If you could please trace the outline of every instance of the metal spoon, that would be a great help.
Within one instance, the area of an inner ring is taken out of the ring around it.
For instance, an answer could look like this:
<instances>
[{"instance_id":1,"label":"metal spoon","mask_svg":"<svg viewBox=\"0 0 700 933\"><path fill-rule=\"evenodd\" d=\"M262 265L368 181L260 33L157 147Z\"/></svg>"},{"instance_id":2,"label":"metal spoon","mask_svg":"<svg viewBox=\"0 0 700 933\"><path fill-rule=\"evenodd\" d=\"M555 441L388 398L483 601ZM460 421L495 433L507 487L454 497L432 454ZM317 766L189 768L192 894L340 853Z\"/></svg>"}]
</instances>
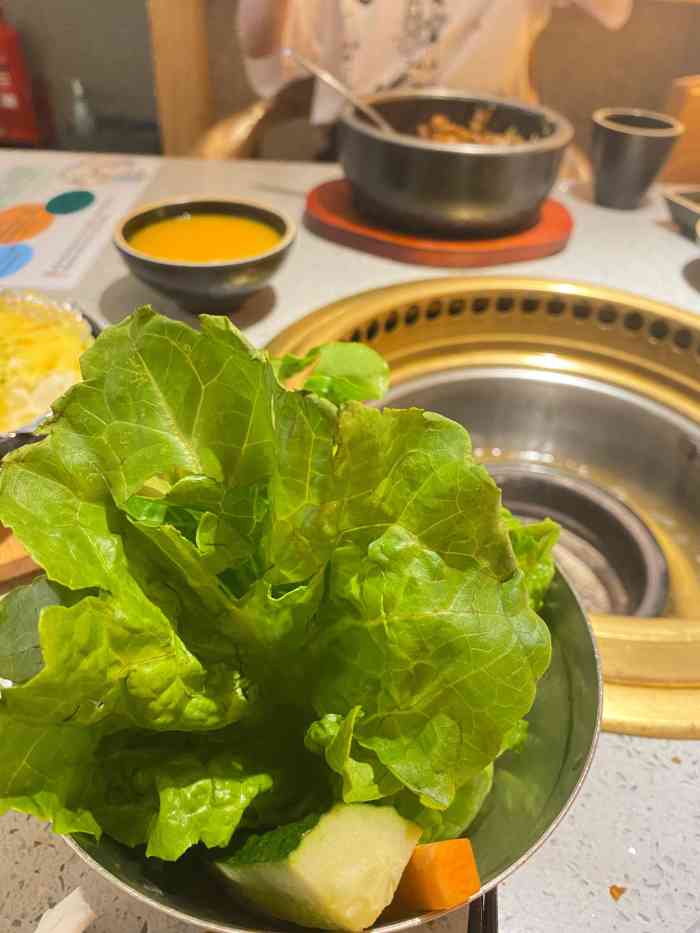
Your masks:
<instances>
[{"instance_id":1,"label":"metal spoon","mask_svg":"<svg viewBox=\"0 0 700 933\"><path fill-rule=\"evenodd\" d=\"M283 54L293 59L303 68L325 83L347 100L358 110L364 114L372 123L384 132L391 134L396 132L381 114L375 108L359 99L343 84L329 72L304 57L291 48L287 47L282 50Z\"/></svg>"}]
</instances>

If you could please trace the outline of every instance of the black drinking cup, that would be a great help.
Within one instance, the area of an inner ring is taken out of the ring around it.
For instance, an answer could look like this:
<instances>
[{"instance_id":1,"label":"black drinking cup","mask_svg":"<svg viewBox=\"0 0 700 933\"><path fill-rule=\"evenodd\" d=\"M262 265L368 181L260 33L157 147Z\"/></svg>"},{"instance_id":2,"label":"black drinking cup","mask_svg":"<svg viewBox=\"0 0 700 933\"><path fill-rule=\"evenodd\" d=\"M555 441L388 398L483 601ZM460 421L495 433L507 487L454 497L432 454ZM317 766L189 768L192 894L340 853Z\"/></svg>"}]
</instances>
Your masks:
<instances>
[{"instance_id":1,"label":"black drinking cup","mask_svg":"<svg viewBox=\"0 0 700 933\"><path fill-rule=\"evenodd\" d=\"M644 195L664 164L675 142L684 131L683 124L671 116L646 110L629 108L602 108L593 113L593 146L592 151L595 180L594 184L595 200L600 205L621 209L633 209L638 207Z\"/></svg>"}]
</instances>

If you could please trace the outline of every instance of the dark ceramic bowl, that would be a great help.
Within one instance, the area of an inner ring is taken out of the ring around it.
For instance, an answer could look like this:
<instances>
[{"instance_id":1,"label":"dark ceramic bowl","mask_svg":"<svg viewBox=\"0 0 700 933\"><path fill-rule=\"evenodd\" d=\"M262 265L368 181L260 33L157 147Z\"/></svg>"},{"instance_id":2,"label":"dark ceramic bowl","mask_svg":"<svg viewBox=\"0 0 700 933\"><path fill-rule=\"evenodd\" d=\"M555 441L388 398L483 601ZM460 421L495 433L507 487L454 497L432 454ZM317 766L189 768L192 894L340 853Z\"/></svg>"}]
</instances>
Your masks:
<instances>
[{"instance_id":1,"label":"dark ceramic bowl","mask_svg":"<svg viewBox=\"0 0 700 933\"><path fill-rule=\"evenodd\" d=\"M348 108L340 123L340 157L346 176L352 184L358 209L381 223L403 230L447 236L497 235L534 225L538 221L540 208L556 180L563 154L573 135L572 125L562 116L548 109L491 97L477 97L448 90L429 90L383 93L367 98L398 132L392 136L372 126L360 113ZM494 111L488 127L500 132L514 126L527 141L515 145L451 144L433 142L416 136L416 126L438 112L461 124L468 123L476 108L487 107Z\"/></svg>"},{"instance_id":2,"label":"dark ceramic bowl","mask_svg":"<svg viewBox=\"0 0 700 933\"><path fill-rule=\"evenodd\" d=\"M663 195L672 219L686 236L694 240L698 237L698 224L700 220L700 185L671 185L663 187Z\"/></svg>"},{"instance_id":3,"label":"dark ceramic bowl","mask_svg":"<svg viewBox=\"0 0 700 933\"><path fill-rule=\"evenodd\" d=\"M135 276L174 300L189 311L223 313L232 309L242 298L266 285L284 261L296 234L296 228L292 221L281 212L254 202L222 198L194 198L190 197L142 207L121 221L114 236L114 244L130 270ZM157 259L133 248L129 242L136 232L159 220L179 216L185 213L211 213L238 216L260 221L270 226L280 234L280 241L271 250L244 259L207 262L192 262Z\"/></svg>"}]
</instances>

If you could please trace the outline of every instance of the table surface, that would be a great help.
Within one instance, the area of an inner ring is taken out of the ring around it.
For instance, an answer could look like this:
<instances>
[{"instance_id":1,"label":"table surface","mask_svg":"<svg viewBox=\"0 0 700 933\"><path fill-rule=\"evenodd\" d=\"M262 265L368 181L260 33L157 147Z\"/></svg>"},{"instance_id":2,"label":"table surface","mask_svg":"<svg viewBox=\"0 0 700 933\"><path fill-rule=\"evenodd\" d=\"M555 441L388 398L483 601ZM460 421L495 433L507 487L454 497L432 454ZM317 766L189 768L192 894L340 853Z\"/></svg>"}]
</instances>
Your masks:
<instances>
[{"instance_id":1,"label":"table surface","mask_svg":"<svg viewBox=\"0 0 700 933\"><path fill-rule=\"evenodd\" d=\"M646 739L603 734L588 781L567 816L547 843L500 889L500 928L503 933L614 933L700 933L700 743ZM554 257L483 270L484 274L531 275L590 282L625 289L700 313L700 252L692 242L681 237L669 223L661 197L654 195L636 212L619 212L594 206L585 189L556 192L575 217L574 235L567 249ZM142 905L92 872L64 843L31 817L10 813L0 819L0 932L33 933L40 914L80 883L99 917L91 928L96 933L186 933L193 928ZM322 240L300 227L296 246L271 287L249 300L233 320L260 346L287 325L314 308L348 294L379 286L447 274L443 271L408 265L363 254ZM184 159L162 159L160 170L143 201L192 193L264 200L300 221L306 192L317 183L340 174L335 166L268 162L206 162ZM145 285L130 277L111 245L105 249L72 297L103 322L116 323L140 304L151 303L160 311L187 320L187 315ZM434 923L435 933L465 933L464 914ZM611 884L627 888L618 902L608 893Z\"/></svg>"}]
</instances>

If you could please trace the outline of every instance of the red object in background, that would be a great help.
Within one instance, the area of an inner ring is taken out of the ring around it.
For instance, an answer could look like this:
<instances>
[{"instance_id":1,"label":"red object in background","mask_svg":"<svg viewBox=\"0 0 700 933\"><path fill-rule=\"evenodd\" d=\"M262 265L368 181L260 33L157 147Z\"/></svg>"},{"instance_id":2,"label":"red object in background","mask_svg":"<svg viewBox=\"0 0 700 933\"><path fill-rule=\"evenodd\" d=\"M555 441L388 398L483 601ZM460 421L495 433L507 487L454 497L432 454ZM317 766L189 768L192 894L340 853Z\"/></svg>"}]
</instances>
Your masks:
<instances>
[{"instance_id":1,"label":"red object in background","mask_svg":"<svg viewBox=\"0 0 700 933\"><path fill-rule=\"evenodd\" d=\"M0 5L0 144L40 145L45 141L33 94L31 78L21 44L19 33L5 18Z\"/></svg>"}]
</instances>

